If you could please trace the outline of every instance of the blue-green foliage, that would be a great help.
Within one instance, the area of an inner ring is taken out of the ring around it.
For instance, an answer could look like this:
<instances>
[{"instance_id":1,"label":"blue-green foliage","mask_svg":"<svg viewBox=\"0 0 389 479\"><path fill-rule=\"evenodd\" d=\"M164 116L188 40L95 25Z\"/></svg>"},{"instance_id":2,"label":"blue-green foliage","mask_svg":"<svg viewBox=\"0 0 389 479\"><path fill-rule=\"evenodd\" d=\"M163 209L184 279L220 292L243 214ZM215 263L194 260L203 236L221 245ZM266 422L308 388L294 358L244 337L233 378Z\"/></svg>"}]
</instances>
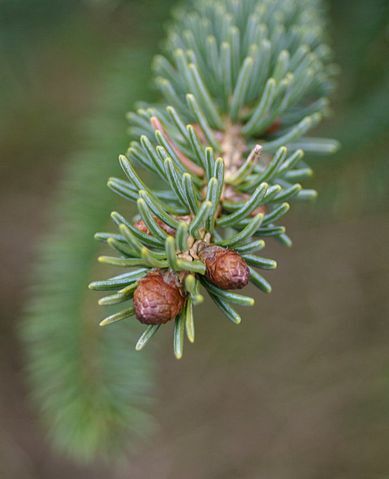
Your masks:
<instances>
[{"instance_id":1,"label":"blue-green foliage","mask_svg":"<svg viewBox=\"0 0 389 479\"><path fill-rule=\"evenodd\" d=\"M137 112L129 114L132 135L138 140L132 142L126 156L120 156L120 163L127 179L111 178L108 183L111 189L137 205L138 212L150 234L140 232L129 220L116 213L111 216L119 228L119 234L99 233L98 238L106 242L118 253L118 257L102 257L100 261L129 269L132 265L138 269L105 281L96 281L89 286L93 289L117 291L102 303L131 301L137 280L146 275L150 268L168 268L189 273L191 279L184 284L191 301L176 322L174 347L177 358L182 356L183 333L185 323L189 339L193 340L193 306L202 300L200 283L230 320L239 324L241 318L229 303L252 304L252 298L224 292L204 280L205 268L200 260L189 261L181 256L185 245L208 236L211 243L234 249L242 253L250 267L251 281L264 292L271 292L270 283L253 268L271 269L277 266L274 261L252 254L264 246L263 238L273 237L289 246L291 242L279 220L286 214L292 201L315 198L317 192L302 187L302 182L313 173L304 158L304 152L322 154L336 150L336 142L306 136L309 130L317 125L329 108L327 97L333 86L334 69L331 63L331 52L324 39L324 13L319 0L226 0L212 1L200 0L191 7L178 12L167 41L164 56L158 56L154 63L156 82L162 96L161 102L153 105L141 104ZM145 169L157 176L161 186L157 189L148 187L139 175L139 169ZM137 348L143 347L158 327L148 327ZM135 314L131 306L123 315L113 317L115 321ZM161 221L177 232L169 236Z\"/></svg>"}]
</instances>

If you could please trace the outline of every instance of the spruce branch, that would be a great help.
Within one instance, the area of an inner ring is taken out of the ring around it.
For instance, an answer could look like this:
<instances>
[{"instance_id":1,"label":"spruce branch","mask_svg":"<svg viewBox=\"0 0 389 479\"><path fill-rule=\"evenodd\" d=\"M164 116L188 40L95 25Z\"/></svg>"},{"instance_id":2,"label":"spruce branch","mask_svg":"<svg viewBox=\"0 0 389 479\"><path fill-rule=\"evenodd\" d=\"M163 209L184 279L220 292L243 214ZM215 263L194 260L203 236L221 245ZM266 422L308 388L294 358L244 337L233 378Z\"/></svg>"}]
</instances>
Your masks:
<instances>
[{"instance_id":1,"label":"spruce branch","mask_svg":"<svg viewBox=\"0 0 389 479\"><path fill-rule=\"evenodd\" d=\"M333 87L333 70L330 48L325 44L324 14L320 1L304 0L200 0L193 6L179 11L169 34L164 55L157 56L154 63L156 82L161 94L161 102L151 105L143 103L137 111L129 114L130 129L134 138L126 155L118 157L126 179L109 179L108 187L138 206L138 215L131 221L117 215L113 217L121 233L100 234L99 238L108 243L120 256L102 260L124 268L145 267L118 277L90 284L91 289L117 290L118 299L131 303L128 309L108 319L108 323L134 315L141 322L151 322L138 342L137 349L142 349L158 330L160 324L174 319L174 351L177 358L182 356L185 330L189 340L194 341L193 307L201 301L205 290L230 321L238 324L242 319L230 304L253 305L253 300L229 290L244 288L250 281L266 294L272 290L270 284L257 270L276 269L276 261L254 254L264 247L266 238L273 238L290 247L291 241L280 222L294 201L315 199L316 192L301 185L313 172L304 159L304 149L311 154L332 153L337 147L336 141L305 136L328 112L328 97ZM145 169L159 178L160 189L149 188L139 174ZM134 309L131 295L122 297L123 286L134 288Z\"/></svg>"}]
</instances>

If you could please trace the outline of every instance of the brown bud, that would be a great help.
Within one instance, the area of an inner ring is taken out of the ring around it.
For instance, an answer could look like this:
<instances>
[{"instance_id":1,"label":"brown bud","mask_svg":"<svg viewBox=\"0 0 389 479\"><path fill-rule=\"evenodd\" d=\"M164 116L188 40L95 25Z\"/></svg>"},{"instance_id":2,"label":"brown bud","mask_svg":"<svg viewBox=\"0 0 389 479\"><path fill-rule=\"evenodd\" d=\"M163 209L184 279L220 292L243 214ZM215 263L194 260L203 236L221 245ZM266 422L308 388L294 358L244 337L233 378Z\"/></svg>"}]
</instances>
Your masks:
<instances>
[{"instance_id":1,"label":"brown bud","mask_svg":"<svg viewBox=\"0 0 389 479\"><path fill-rule=\"evenodd\" d=\"M262 205L260 206L251 212L250 216L254 216L253 217L260 213L264 215L265 215L267 210L266 211L266 206Z\"/></svg>"},{"instance_id":2,"label":"brown bud","mask_svg":"<svg viewBox=\"0 0 389 479\"><path fill-rule=\"evenodd\" d=\"M174 272L168 271L153 270L147 274L144 278L139 281L139 284L134 293L133 302L137 319L144 324L163 324L175 318L181 311L184 305L185 297L181 286L177 276Z\"/></svg>"},{"instance_id":3,"label":"brown bud","mask_svg":"<svg viewBox=\"0 0 389 479\"><path fill-rule=\"evenodd\" d=\"M280 118L277 118L268 128L266 131L267 134L272 134L277 132L280 128L282 124L282 122Z\"/></svg>"},{"instance_id":4,"label":"brown bud","mask_svg":"<svg viewBox=\"0 0 389 479\"><path fill-rule=\"evenodd\" d=\"M155 216L154 219L161 229L164 230L167 234L171 236L175 236L176 232L176 230L171 227ZM148 234L146 235L151 235L150 231L143 220L139 220L135 222L133 226L143 233ZM189 216L176 216L175 219L186 222L186 223L190 223L191 217Z\"/></svg>"},{"instance_id":5,"label":"brown bud","mask_svg":"<svg viewBox=\"0 0 389 479\"><path fill-rule=\"evenodd\" d=\"M143 220L138 220L132 225L141 232L146 234L149 235L150 235L150 232L148 228Z\"/></svg>"},{"instance_id":6,"label":"brown bud","mask_svg":"<svg viewBox=\"0 0 389 479\"><path fill-rule=\"evenodd\" d=\"M249 269L246 263L238 253L232 250L213 245L204 245L199 248L198 256L206 264L206 275L209 280L221 289L240 289L246 286L249 280Z\"/></svg>"}]
</instances>

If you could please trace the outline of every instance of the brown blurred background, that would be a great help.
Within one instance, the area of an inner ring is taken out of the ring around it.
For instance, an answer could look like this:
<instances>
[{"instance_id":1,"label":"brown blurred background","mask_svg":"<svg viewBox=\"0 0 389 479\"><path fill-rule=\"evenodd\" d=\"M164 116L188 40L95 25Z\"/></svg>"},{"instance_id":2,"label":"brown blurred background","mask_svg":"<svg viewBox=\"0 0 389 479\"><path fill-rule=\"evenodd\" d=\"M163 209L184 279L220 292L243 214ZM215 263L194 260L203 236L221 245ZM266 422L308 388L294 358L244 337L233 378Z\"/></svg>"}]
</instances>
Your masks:
<instances>
[{"instance_id":1,"label":"brown blurred background","mask_svg":"<svg viewBox=\"0 0 389 479\"><path fill-rule=\"evenodd\" d=\"M81 465L53 449L29 397L18 330L40 238L60 220L49 215L69 158L84 145L83 119L99 114L99 98L113 65L125 61L130 103L113 112L125 138L126 124L124 115L135 99L153 97L147 69L161 39L172 1L88 0L1 0L0 5L1 40L0 139L1 260L0 267L0 479L93 478L230 479L385 479L389 477L389 312L388 129L389 125L388 68L389 15L387 1L328 1L331 33L337 62L341 65L338 90L333 101L334 116L321 127L320 134L336 137L344 146L334 157L312 160L317 175L311 184L321 191L316 205L295 207L288 220L288 231L295 243L291 251L269 243L268 256L276 258L281 266L272 275L273 295L260 297L255 310L238 329L221 318L208 302L200 308L197 342L179 363L172 358L170 332L161 333L159 339L155 415L159 427L125 466ZM115 162L118 148L107 161Z\"/></svg>"}]
</instances>

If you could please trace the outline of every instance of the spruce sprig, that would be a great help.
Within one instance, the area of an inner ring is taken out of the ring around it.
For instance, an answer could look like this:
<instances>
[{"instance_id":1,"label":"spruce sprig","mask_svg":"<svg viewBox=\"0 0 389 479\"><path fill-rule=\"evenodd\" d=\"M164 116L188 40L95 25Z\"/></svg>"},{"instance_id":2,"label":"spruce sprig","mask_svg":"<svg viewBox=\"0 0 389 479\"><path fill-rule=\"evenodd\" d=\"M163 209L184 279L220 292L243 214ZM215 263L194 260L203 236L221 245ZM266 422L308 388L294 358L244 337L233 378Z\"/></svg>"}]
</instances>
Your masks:
<instances>
[{"instance_id":1,"label":"spruce sprig","mask_svg":"<svg viewBox=\"0 0 389 479\"><path fill-rule=\"evenodd\" d=\"M230 304L250 306L255 300L227 290L242 288L249 280L263 292L270 293L271 285L257 270L275 269L276 261L255 255L264 247L264 239L271 237L290 247L291 241L280 222L294 200L314 199L316 192L301 185L313 173L304 159L304 149L317 155L336 151L337 142L326 139L310 138L305 135L328 113L328 94L332 91L334 69L331 63L331 52L324 40L324 13L319 1L305 0L202 0L192 7L178 12L167 41L165 56L157 56L154 63L156 82L163 98L159 104L142 104L137 111L128 115L131 133L134 138L126 154L118 157L126 178L112 178L107 182L110 189L137 205L138 215L131 222L115 212L112 217L120 233L97 233L97 238L108 243L119 256L98 258L102 262L125 268L125 273L107 280L90 283L91 289L112 291L116 293L100 300L100 304L130 303L130 307L103 321L104 325L134 316L149 325L135 347L139 350L145 346L163 322L175 318L174 351L177 358L182 356L185 330L189 341L194 341L193 307L203 300L204 289L230 321L239 324L242 318ZM150 288L141 295L152 270L155 287L177 288L184 299L181 310L170 309L160 321L155 316L155 309L166 307L166 301ZM147 186L139 174L139 169L145 169L157 176L161 187L156 189ZM161 272L161 278L155 276L155 271Z\"/></svg>"}]
</instances>

